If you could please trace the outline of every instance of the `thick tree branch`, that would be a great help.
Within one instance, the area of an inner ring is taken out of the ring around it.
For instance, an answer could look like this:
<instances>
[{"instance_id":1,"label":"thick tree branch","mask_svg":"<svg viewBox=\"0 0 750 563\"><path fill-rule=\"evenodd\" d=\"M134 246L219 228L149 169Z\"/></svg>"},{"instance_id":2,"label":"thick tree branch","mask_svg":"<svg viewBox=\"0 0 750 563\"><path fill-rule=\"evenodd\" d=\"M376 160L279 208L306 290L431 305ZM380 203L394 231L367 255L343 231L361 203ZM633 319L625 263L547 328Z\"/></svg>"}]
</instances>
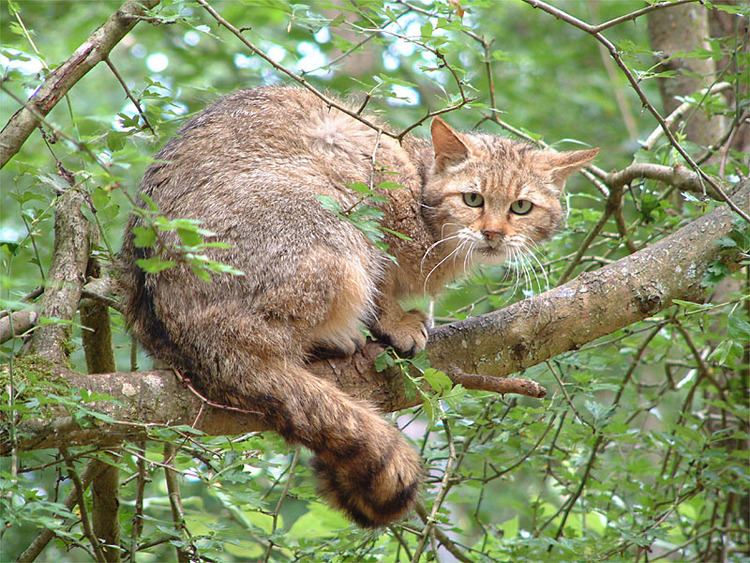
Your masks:
<instances>
[{"instance_id":1,"label":"thick tree branch","mask_svg":"<svg viewBox=\"0 0 750 563\"><path fill-rule=\"evenodd\" d=\"M1 344L12 338L23 334L35 325L39 315L34 311L25 310L27 311L16 311L0 318L0 344Z\"/></svg>"},{"instance_id":2,"label":"thick tree branch","mask_svg":"<svg viewBox=\"0 0 750 563\"><path fill-rule=\"evenodd\" d=\"M673 299L702 300L704 292L700 282L706 270L719 256L718 240L732 230L733 213L724 205L655 244L594 272L587 272L568 283L539 296L482 316L440 327L431 334L427 350L433 366L449 373L465 372L477 375L502 377L539 363L641 320L671 305ZM98 402L96 408L117 420L116 424L82 427L72 417L62 416L51 419L20 421L18 449L55 447L62 443L112 445L125 438L143 437L154 426L188 424L208 434L233 434L264 429L252 415L226 411L206 404L183 385L171 371L82 375L60 369L71 386L110 395L120 402ZM371 343L362 352L350 358L320 361L309 366L314 373L332 381L354 396L369 399L386 412L414 405L415 399L407 398L400 375L374 372L373 363L381 348ZM733 195L746 209L750 208L750 181ZM8 452L6 437L0 434L0 453Z\"/></svg>"},{"instance_id":3,"label":"thick tree branch","mask_svg":"<svg viewBox=\"0 0 750 563\"><path fill-rule=\"evenodd\" d=\"M40 317L58 321L37 327L32 338L32 351L43 358L62 365L66 358L65 346L70 330L70 322L75 316L85 278L89 255L89 224L81 209L85 202L83 193L71 187L59 197L55 205L55 238L52 262L46 281L46 289L41 301Z\"/></svg>"},{"instance_id":4,"label":"thick tree branch","mask_svg":"<svg viewBox=\"0 0 750 563\"><path fill-rule=\"evenodd\" d=\"M92 484L92 522L94 535L102 541L102 553L107 563L116 563L120 561L119 491L119 470L115 464L111 465L103 461L94 460L88 463L102 466ZM80 317L83 328L82 337L88 373L104 373L116 371L116 364L112 347L110 315L108 307L101 302L85 299L80 302ZM93 258L89 263L89 274L99 276L101 271Z\"/></svg>"},{"instance_id":5,"label":"thick tree branch","mask_svg":"<svg viewBox=\"0 0 750 563\"><path fill-rule=\"evenodd\" d=\"M0 169L4 166L18 151L39 123L39 116L45 117L77 82L97 64L106 58L115 45L134 27L147 8L152 8L158 4L159 0L128 0L73 53L70 58L52 72L40 87L35 90L25 106L17 111L0 132ZM35 111L30 111L29 107L33 107Z\"/></svg>"}]
</instances>

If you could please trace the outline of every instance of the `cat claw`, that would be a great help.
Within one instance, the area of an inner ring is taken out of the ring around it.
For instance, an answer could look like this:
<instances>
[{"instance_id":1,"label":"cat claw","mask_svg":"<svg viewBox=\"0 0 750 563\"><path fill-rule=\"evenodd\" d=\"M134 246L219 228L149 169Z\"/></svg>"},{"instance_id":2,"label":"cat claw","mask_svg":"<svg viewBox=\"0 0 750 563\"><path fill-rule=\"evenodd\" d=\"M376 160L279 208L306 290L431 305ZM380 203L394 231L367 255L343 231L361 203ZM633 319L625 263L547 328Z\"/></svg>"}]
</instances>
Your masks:
<instances>
[{"instance_id":1,"label":"cat claw","mask_svg":"<svg viewBox=\"0 0 750 563\"><path fill-rule=\"evenodd\" d=\"M379 322L378 326L371 328L371 332L382 345L392 347L400 356L407 357L412 357L425 348L428 338L428 330L426 326L426 317L421 311L413 310L404 314L403 318L397 323L391 327L385 328Z\"/></svg>"}]
</instances>

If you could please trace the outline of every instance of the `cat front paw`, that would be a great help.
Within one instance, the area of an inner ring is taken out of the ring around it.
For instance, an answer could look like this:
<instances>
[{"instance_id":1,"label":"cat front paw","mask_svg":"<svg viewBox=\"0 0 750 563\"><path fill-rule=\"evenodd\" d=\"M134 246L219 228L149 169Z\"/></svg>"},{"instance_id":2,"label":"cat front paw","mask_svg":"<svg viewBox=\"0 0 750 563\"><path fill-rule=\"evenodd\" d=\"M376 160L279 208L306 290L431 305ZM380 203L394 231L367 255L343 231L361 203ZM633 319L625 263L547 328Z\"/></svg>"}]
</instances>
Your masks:
<instances>
[{"instance_id":1,"label":"cat front paw","mask_svg":"<svg viewBox=\"0 0 750 563\"><path fill-rule=\"evenodd\" d=\"M419 310L411 310L396 321L390 321L386 319L380 319L371 329L374 336L384 345L393 347L400 355L411 357L425 348L428 337L427 323L429 318Z\"/></svg>"},{"instance_id":2,"label":"cat front paw","mask_svg":"<svg viewBox=\"0 0 750 563\"><path fill-rule=\"evenodd\" d=\"M317 343L307 354L308 361L343 358L351 356L361 350L364 346L366 341L363 335L357 333L357 335L340 339L336 341Z\"/></svg>"}]
</instances>

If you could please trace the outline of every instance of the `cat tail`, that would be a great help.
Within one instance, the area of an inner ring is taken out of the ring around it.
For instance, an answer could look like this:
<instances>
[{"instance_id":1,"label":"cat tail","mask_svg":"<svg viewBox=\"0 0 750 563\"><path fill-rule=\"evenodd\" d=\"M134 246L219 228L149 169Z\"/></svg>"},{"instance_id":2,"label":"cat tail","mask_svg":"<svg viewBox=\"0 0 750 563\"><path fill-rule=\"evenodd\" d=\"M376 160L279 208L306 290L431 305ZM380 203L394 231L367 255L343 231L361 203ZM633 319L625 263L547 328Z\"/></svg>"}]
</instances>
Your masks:
<instances>
[{"instance_id":1,"label":"cat tail","mask_svg":"<svg viewBox=\"0 0 750 563\"><path fill-rule=\"evenodd\" d=\"M420 456L397 429L382 418L371 404L353 399L329 382L319 378L301 366L271 367L276 373L272 378L282 378L282 386L275 384L273 392L250 398L248 403L257 408L262 403L273 406L266 421L289 442L303 444L315 453L312 465L317 477L321 494L334 506L339 508L362 527L376 527L386 525L401 518L413 509L423 476L423 470ZM277 401L281 397L286 397L285 401Z\"/></svg>"},{"instance_id":2,"label":"cat tail","mask_svg":"<svg viewBox=\"0 0 750 563\"><path fill-rule=\"evenodd\" d=\"M362 527L377 527L391 523L410 512L416 501L423 474L421 458L398 430L383 419L369 403L354 399L329 382L314 375L305 368L298 354L290 353L288 345L295 340L288 327L247 313L242 302L236 309L231 301L214 308L195 308L176 325L159 317L152 290L143 271L129 259L119 263L117 292L121 295L123 310L132 331L154 356L181 370L199 390L215 401L256 412L261 420L290 443L303 445L315 453L313 463L322 495ZM138 256L130 241L126 239L124 253Z\"/></svg>"}]
</instances>

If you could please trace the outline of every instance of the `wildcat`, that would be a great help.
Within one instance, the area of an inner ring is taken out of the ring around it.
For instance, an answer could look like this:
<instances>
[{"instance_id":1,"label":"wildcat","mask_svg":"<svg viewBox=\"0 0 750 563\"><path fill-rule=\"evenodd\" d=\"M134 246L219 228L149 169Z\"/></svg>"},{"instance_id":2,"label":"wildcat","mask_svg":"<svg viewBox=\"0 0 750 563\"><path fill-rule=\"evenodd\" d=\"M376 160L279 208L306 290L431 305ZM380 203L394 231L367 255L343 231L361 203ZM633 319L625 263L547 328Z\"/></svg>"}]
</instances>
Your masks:
<instances>
[{"instance_id":1,"label":"wildcat","mask_svg":"<svg viewBox=\"0 0 750 563\"><path fill-rule=\"evenodd\" d=\"M423 349L428 337L424 313L403 310L398 301L410 296L436 293L475 263L499 263L516 251L550 237L562 219L560 195L567 177L595 157L598 149L556 153L491 135L458 133L437 117L431 123L431 141L408 136L401 144L331 107L307 90L290 87L264 87L239 91L221 99L190 120L158 154L142 180L141 189L170 218L194 218L232 248L212 251L211 257L244 271L244 276L216 276L210 283L200 282L184 263L156 274L146 274L135 263L154 251L137 247L131 230L143 222L136 214L131 218L121 254L120 282L125 314L131 329L153 355L186 373L196 388L214 401L258 412L262 421L291 443L301 444L315 452L313 464L324 495L362 527L382 526L402 517L414 505L423 471L418 455L400 433L365 402L356 400L306 370L305 362L318 353L353 354L363 342L362 323L382 342L407 355ZM382 227L407 235L408 239L391 236L386 239L395 262L368 240L361 230L323 207L319 195L335 199L344 211L357 205L361 195L347 187L357 182L375 186L386 180L404 187L382 191Z\"/></svg>"}]
</instances>

